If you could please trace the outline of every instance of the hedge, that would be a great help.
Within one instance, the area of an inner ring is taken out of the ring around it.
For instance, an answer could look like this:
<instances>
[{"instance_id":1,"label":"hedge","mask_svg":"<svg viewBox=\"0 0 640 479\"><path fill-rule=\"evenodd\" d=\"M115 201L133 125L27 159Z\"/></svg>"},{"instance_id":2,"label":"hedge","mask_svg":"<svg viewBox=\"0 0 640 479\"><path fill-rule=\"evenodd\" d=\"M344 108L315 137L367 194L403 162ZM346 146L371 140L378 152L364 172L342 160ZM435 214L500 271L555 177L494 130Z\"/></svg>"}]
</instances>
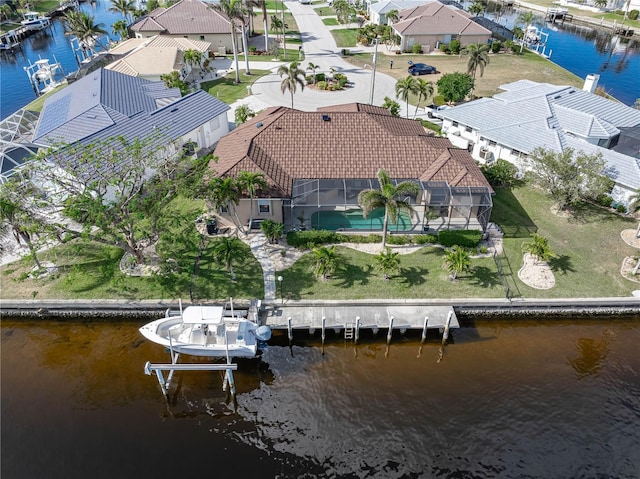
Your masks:
<instances>
[{"instance_id":1,"label":"hedge","mask_svg":"<svg viewBox=\"0 0 640 479\"><path fill-rule=\"evenodd\" d=\"M482 232L478 230L443 230L438 233L438 242L446 247L457 245L469 248L475 248L480 242L482 238Z\"/></svg>"}]
</instances>

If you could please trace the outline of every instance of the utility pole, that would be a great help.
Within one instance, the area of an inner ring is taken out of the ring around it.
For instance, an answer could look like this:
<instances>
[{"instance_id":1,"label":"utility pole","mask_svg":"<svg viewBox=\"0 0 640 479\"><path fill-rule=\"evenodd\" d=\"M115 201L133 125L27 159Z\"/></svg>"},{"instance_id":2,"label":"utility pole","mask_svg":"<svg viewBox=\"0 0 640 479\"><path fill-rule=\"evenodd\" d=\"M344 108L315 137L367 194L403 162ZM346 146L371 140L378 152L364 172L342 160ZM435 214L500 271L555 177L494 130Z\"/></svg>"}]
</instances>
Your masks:
<instances>
[{"instance_id":1,"label":"utility pole","mask_svg":"<svg viewBox=\"0 0 640 479\"><path fill-rule=\"evenodd\" d=\"M374 48L373 60L372 75L370 91L370 96L369 105L373 105L374 94L375 84L375 79L377 60L378 39L374 39L375 49Z\"/></svg>"}]
</instances>

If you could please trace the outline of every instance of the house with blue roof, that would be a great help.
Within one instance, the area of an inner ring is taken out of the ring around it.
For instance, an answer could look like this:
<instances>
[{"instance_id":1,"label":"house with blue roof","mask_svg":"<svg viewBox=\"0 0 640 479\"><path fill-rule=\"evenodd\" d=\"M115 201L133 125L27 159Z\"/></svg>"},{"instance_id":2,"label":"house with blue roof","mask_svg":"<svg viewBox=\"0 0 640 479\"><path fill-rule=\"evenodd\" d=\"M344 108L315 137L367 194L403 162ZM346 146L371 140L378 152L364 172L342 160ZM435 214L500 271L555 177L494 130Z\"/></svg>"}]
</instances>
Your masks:
<instances>
[{"instance_id":1,"label":"house with blue roof","mask_svg":"<svg viewBox=\"0 0 640 479\"><path fill-rule=\"evenodd\" d=\"M473 158L482 163L490 163L498 159L508 160L524 171L526 157L537 147L561 152L568 148L590 154L601 154L606 163L605 174L616 182L611 195L617 203L628 204L630 196L640 188L640 142L637 137L640 130L640 111L613 100L593 94L598 79L595 75L584 84L586 89L522 80L500 86L502 92L491 98L483 98L448 109L443 112L443 131L454 145L469 150Z\"/></svg>"},{"instance_id":2,"label":"house with blue roof","mask_svg":"<svg viewBox=\"0 0 640 479\"><path fill-rule=\"evenodd\" d=\"M64 144L87 144L118 137L130 139L155 137L165 145L173 145L176 152L185 145L196 146L196 150L211 151L220 138L230 132L226 113L231 107L201 90L182 96L177 88L168 88L161 82L152 81L100 68L48 97L45 102L34 132L32 143L43 148Z\"/></svg>"}]
</instances>

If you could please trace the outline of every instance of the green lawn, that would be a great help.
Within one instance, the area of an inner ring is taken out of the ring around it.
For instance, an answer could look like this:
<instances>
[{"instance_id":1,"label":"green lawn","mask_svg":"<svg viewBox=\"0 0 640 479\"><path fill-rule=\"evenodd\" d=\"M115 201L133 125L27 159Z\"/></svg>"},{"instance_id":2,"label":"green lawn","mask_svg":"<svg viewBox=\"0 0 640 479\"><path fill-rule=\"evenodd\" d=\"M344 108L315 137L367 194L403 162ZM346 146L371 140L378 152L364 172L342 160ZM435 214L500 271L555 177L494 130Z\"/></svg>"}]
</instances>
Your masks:
<instances>
[{"instance_id":1,"label":"green lawn","mask_svg":"<svg viewBox=\"0 0 640 479\"><path fill-rule=\"evenodd\" d=\"M459 280L453 282L448 279L448 273L443 267L443 250L438 247L426 247L409 255L401 255L401 273L391 275L390 281L385 281L380 273L374 269L374 255L359 252L349 248L337 246L336 251L340 254L339 268L329 281L316 280L311 269L312 257L311 253L304 256L292 267L276 274L282 275L284 295L291 293L292 298L299 300L328 299L409 298L490 297L504 297L505 293L492 258L473 259L473 271L461 275Z\"/></svg>"},{"instance_id":2,"label":"green lawn","mask_svg":"<svg viewBox=\"0 0 640 479\"><path fill-rule=\"evenodd\" d=\"M620 231L635 228L637 223L631 218L623 217L591 205L584 205L576 209L571 217L561 217L550 212L553 202L539 190L531 187L521 187L510 190L498 190L495 196L492 220L501 226L505 233L504 245L507 258L513 272L513 279L523 297L576 297L627 296L635 289L640 289L640 284L628 281L621 276L620 269L624 258L638 253L620 239ZM548 238L551 248L558 257L550 261L556 280L556 286L548 291L537 290L526 286L517 279L517 272L522 265L522 244L530 240L529 234L534 232Z\"/></svg>"},{"instance_id":3,"label":"green lawn","mask_svg":"<svg viewBox=\"0 0 640 479\"><path fill-rule=\"evenodd\" d=\"M318 15L322 17L325 16L335 16L336 14L334 10L330 7L317 7L319 8L314 8L314 10Z\"/></svg>"},{"instance_id":4,"label":"green lawn","mask_svg":"<svg viewBox=\"0 0 640 479\"><path fill-rule=\"evenodd\" d=\"M330 17L328 18L323 18L322 21L325 25L331 26L335 26L339 24L338 23L337 18Z\"/></svg>"},{"instance_id":5,"label":"green lawn","mask_svg":"<svg viewBox=\"0 0 640 479\"><path fill-rule=\"evenodd\" d=\"M244 58L240 59L240 84L235 83L235 73L230 73L226 76L209 82L203 82L201 86L203 90L216 97L225 103L230 104L249 95L246 88L254 83L260 77L272 73L268 70L251 70L252 75L246 75L244 72ZM256 59L262 59L259 61L268 61L269 57L261 56L257 56Z\"/></svg>"},{"instance_id":6,"label":"green lawn","mask_svg":"<svg viewBox=\"0 0 640 479\"><path fill-rule=\"evenodd\" d=\"M358 33L358 29L338 29L336 30L331 30L331 33L334 38L336 42L337 47L341 48L345 48L352 47L356 46L357 37Z\"/></svg>"}]
</instances>

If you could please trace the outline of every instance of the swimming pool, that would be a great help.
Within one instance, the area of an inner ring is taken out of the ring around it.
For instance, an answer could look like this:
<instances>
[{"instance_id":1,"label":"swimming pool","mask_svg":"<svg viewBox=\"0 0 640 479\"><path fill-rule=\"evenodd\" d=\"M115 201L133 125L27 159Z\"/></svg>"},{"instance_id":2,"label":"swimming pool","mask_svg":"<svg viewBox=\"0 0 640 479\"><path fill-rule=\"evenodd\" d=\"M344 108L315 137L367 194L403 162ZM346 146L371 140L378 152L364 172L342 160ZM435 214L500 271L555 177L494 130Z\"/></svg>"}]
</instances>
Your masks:
<instances>
[{"instance_id":1,"label":"swimming pool","mask_svg":"<svg viewBox=\"0 0 640 479\"><path fill-rule=\"evenodd\" d=\"M384 209L380 208L371 212L365 220L360 209L356 209L344 211L320 211L316 212L311 215L311 224L314 229L336 230L341 229L383 230ZM413 229L413 224L410 217L406 213L402 212L399 216L396 224L389 222L389 231L401 231Z\"/></svg>"}]
</instances>

